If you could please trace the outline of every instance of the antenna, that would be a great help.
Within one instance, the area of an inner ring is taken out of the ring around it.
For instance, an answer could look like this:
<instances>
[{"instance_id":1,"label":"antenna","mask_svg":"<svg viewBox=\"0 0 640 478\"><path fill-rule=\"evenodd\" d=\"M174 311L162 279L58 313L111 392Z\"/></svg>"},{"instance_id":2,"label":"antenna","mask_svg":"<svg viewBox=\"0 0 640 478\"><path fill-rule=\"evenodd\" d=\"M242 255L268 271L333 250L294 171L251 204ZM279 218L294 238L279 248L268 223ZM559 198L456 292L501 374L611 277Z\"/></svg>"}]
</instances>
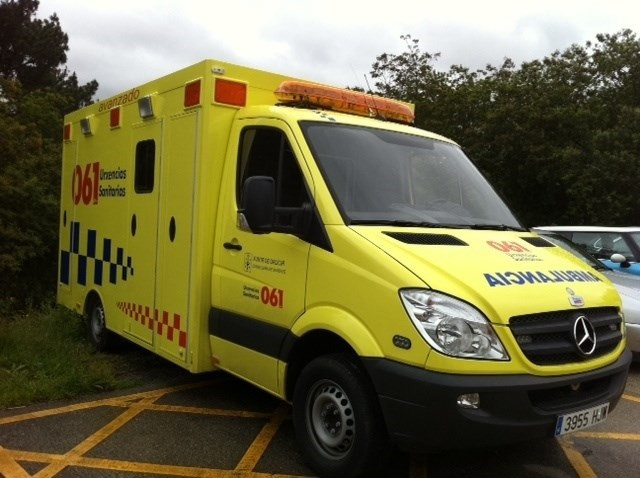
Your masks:
<instances>
[{"instance_id":1,"label":"antenna","mask_svg":"<svg viewBox=\"0 0 640 478\"><path fill-rule=\"evenodd\" d=\"M384 116L380 115L379 109L378 108L375 102L375 97L370 87L369 81L367 76L365 72L364 76L365 82L366 83L368 92L365 92L365 99L367 94L369 94L371 101L373 105L373 109L375 113L374 117L379 118L385 119Z\"/></svg>"}]
</instances>

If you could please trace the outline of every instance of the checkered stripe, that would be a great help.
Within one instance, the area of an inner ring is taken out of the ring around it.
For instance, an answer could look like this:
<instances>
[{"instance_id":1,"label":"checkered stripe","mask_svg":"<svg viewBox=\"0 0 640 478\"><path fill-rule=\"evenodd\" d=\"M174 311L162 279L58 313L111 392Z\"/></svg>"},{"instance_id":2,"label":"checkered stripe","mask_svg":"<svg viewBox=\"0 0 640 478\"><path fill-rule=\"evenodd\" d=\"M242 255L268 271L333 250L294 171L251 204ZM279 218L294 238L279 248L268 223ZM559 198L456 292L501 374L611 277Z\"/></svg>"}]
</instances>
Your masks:
<instances>
[{"instance_id":1,"label":"checkered stripe","mask_svg":"<svg viewBox=\"0 0 640 478\"><path fill-rule=\"evenodd\" d=\"M118 302L117 307L129 317L153 330L159 335L173 342L177 342L180 347L186 348L187 338L186 331L181 330L182 320L180 315L175 313L172 314L167 311L158 311L158 309L152 309L148 306L126 302Z\"/></svg>"},{"instance_id":2,"label":"checkered stripe","mask_svg":"<svg viewBox=\"0 0 640 478\"><path fill-rule=\"evenodd\" d=\"M81 227L79 222L70 222L70 245L69 250L61 249L60 262L60 282L69 285L71 280L71 255L76 255L78 259L77 264L77 282L81 285L86 285L89 271L93 270L93 283L97 285L103 285L105 273L108 274L108 279L111 284L116 284L119 279L125 281L134 274L132 256L125 256L123 247L116 247L114 253L111 239L107 238L102 239L103 248L101 258L97 255L98 234L96 230L88 229L86 236L86 246L81 240ZM84 245L84 253L81 253L81 245Z\"/></svg>"}]
</instances>

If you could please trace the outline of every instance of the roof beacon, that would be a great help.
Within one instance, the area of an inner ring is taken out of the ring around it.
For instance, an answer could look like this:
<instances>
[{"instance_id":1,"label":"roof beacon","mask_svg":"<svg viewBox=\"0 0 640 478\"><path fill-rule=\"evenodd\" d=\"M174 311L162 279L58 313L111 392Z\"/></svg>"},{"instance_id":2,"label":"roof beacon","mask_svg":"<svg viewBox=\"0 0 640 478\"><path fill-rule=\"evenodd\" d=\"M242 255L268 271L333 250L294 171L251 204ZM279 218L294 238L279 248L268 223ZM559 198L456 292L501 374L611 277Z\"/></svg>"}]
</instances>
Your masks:
<instances>
[{"instance_id":1,"label":"roof beacon","mask_svg":"<svg viewBox=\"0 0 640 478\"><path fill-rule=\"evenodd\" d=\"M300 81L284 81L274 93L281 103L301 106L325 108L330 110L370 117L375 117L407 124L413 123L415 117L413 112L409 106L402 102L351 90L337 88Z\"/></svg>"}]
</instances>

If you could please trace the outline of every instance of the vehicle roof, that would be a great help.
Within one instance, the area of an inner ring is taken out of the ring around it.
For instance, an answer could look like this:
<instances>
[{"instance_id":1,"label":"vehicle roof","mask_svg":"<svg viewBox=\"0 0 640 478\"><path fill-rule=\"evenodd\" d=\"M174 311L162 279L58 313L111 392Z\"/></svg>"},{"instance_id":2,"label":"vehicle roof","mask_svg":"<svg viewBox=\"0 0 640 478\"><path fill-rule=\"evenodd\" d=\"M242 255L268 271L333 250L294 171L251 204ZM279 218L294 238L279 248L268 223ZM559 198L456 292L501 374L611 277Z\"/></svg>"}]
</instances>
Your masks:
<instances>
[{"instance_id":1,"label":"vehicle roof","mask_svg":"<svg viewBox=\"0 0 640 478\"><path fill-rule=\"evenodd\" d=\"M297 121L311 121L331 123L336 123L368 127L417 135L457 145L455 141L435 133L410 125L368 117L361 116L333 111L325 109L305 108L283 105L257 105L243 108L239 114L238 118L250 118L256 115L266 117L270 116L280 118L288 118Z\"/></svg>"},{"instance_id":2,"label":"vehicle roof","mask_svg":"<svg viewBox=\"0 0 640 478\"><path fill-rule=\"evenodd\" d=\"M629 226L625 227L601 226L538 226L533 229L538 229L543 230L561 232L640 232L640 227Z\"/></svg>"}]
</instances>

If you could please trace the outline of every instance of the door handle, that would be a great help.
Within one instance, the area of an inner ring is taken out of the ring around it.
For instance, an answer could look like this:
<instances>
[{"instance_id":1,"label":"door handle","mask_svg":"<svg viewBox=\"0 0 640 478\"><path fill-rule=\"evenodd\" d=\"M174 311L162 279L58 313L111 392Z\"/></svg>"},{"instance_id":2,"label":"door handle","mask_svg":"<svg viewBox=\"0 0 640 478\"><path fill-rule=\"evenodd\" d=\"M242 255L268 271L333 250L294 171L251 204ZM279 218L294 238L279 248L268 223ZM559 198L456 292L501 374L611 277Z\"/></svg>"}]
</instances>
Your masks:
<instances>
[{"instance_id":1,"label":"door handle","mask_svg":"<svg viewBox=\"0 0 640 478\"><path fill-rule=\"evenodd\" d=\"M223 242L223 247L228 250L233 250L240 251L242 250L242 246L239 244L237 244L229 242L225 242L224 244Z\"/></svg>"}]
</instances>

